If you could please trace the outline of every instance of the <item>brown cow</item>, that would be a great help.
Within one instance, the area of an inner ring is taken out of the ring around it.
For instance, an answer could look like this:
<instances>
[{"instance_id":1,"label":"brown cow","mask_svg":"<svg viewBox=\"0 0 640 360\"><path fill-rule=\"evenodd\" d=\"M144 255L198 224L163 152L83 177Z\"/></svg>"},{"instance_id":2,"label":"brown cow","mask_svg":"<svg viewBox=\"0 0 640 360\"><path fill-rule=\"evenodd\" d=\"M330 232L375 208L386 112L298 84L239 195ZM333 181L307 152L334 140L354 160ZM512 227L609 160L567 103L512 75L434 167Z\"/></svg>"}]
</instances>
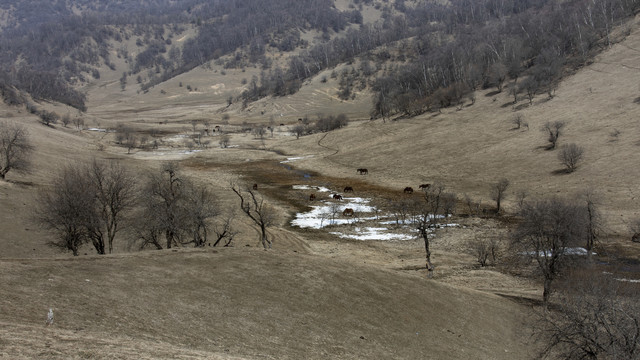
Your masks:
<instances>
[{"instance_id":1,"label":"brown cow","mask_svg":"<svg viewBox=\"0 0 640 360\"><path fill-rule=\"evenodd\" d=\"M316 195L314 194L310 194L309 199L309 201L312 201L316 199Z\"/></svg>"},{"instance_id":2,"label":"brown cow","mask_svg":"<svg viewBox=\"0 0 640 360\"><path fill-rule=\"evenodd\" d=\"M351 208L345 208L343 212L343 216L353 216L354 214L354 210Z\"/></svg>"},{"instance_id":3,"label":"brown cow","mask_svg":"<svg viewBox=\"0 0 640 360\"><path fill-rule=\"evenodd\" d=\"M364 168L361 168L357 169L357 172L361 175L367 175L368 173L368 169Z\"/></svg>"},{"instance_id":4,"label":"brown cow","mask_svg":"<svg viewBox=\"0 0 640 360\"><path fill-rule=\"evenodd\" d=\"M258 184L256 183L257 184L253 184L253 190L258 190Z\"/></svg>"},{"instance_id":5,"label":"brown cow","mask_svg":"<svg viewBox=\"0 0 640 360\"><path fill-rule=\"evenodd\" d=\"M354 192L354 189L350 186L346 186L343 191L343 192L347 193L345 192Z\"/></svg>"},{"instance_id":6,"label":"brown cow","mask_svg":"<svg viewBox=\"0 0 640 360\"><path fill-rule=\"evenodd\" d=\"M413 189L412 187L405 187L404 189L404 193L407 194L412 194L414 190Z\"/></svg>"},{"instance_id":7,"label":"brown cow","mask_svg":"<svg viewBox=\"0 0 640 360\"><path fill-rule=\"evenodd\" d=\"M430 188L431 184L421 184L420 186L419 184L419 189L424 190L428 190L426 189Z\"/></svg>"},{"instance_id":8,"label":"brown cow","mask_svg":"<svg viewBox=\"0 0 640 360\"><path fill-rule=\"evenodd\" d=\"M338 200L343 200L343 199L342 195L336 194L334 194L333 197L333 199Z\"/></svg>"}]
</instances>

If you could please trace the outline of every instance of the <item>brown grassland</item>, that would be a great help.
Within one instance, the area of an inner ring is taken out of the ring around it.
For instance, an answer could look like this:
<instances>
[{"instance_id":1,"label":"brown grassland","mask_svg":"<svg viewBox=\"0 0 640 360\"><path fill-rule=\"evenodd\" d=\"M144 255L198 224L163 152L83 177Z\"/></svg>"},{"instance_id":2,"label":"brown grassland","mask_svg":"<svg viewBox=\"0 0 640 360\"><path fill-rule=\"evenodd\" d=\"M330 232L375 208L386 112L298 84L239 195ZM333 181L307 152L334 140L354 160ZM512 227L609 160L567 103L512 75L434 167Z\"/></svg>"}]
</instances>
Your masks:
<instances>
[{"instance_id":1,"label":"brown grassland","mask_svg":"<svg viewBox=\"0 0 640 360\"><path fill-rule=\"evenodd\" d=\"M507 92L478 91L475 104L393 121L369 120L370 96L365 91L349 102L336 99L336 80L319 81L329 70L310 81L294 96L262 99L243 110L238 103L227 106L225 99L242 91L241 79L248 79L259 70L196 69L139 94L134 83L121 92L117 72L104 71L101 82L87 86L89 112L83 115L86 128L113 129L120 123L164 140L158 150L128 150L116 145L113 133L43 125L23 109L0 105L0 117L25 124L35 147L32 171L25 175L10 173L0 187L0 358L95 359L130 358L292 358L515 359L533 357L538 346L530 338L531 306L541 299L541 285L532 279L510 275L499 267L479 268L468 243L482 237L508 238L510 222L492 217L461 217L454 220L462 226L438 230L433 245L434 278L427 278L422 241L361 241L340 239L325 231L294 228L289 224L294 214L307 208L308 192L293 191L291 185L327 186L337 192L347 185L355 187L357 195L384 201L401 196L403 187L439 182L462 198L465 194L491 209L490 185L505 177L512 183L504 205L508 219L517 209L515 192L525 190L533 200L554 196L574 197L589 189L594 191L607 226L597 252L610 258L639 259L640 247L630 241L629 225L640 216L640 122L640 32L635 18L630 35L595 58L593 62L563 80L552 99L540 93L530 106L524 97L515 106ZM88 161L93 158L118 160L142 175L165 160L179 160L185 173L211 187L224 211L238 209L237 198L229 189L230 182L259 185L260 191L278 211L278 225L272 230L273 250L262 251L252 225L237 214L238 235L232 248L180 249L140 252L121 239L112 255L98 256L86 245L77 259L46 246L52 235L34 225L32 215L39 193L55 187L51 176L68 163ZM585 148L585 159L574 173L564 174L556 152L544 149L546 138L540 127L550 119L568 122L558 144L575 143ZM344 129L297 138L289 132L301 117L346 113L351 121ZM192 121L202 130L206 121L231 133L231 149L218 147L219 134L207 136L211 147L188 155L179 141L192 133ZM244 123L275 126L262 140L238 131ZM514 130L510 118L522 113L529 128ZM76 113L53 103L40 106L74 117ZM44 326L49 307L56 313L53 326ZM358 176L356 168L367 167L370 175ZM291 157L303 157L284 166L279 162ZM177 84L181 82L199 90L190 92Z\"/></svg>"}]
</instances>

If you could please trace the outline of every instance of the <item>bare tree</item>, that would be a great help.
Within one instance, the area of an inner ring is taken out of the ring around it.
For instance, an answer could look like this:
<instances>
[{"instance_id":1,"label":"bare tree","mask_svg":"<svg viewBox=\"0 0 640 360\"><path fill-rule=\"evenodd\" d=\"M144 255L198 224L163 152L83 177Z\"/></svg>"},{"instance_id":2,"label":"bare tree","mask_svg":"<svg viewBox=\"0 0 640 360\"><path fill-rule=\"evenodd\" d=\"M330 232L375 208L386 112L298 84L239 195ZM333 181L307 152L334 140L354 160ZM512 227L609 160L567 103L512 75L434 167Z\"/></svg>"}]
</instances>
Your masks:
<instances>
[{"instance_id":1,"label":"bare tree","mask_svg":"<svg viewBox=\"0 0 640 360\"><path fill-rule=\"evenodd\" d=\"M266 130L264 126L260 125L253 128L252 132L256 138L263 139L266 134Z\"/></svg>"},{"instance_id":2,"label":"bare tree","mask_svg":"<svg viewBox=\"0 0 640 360\"><path fill-rule=\"evenodd\" d=\"M300 139L298 138L303 135L306 131L306 126L302 124L299 124L295 126L294 127L292 130L295 135L296 135L296 139Z\"/></svg>"},{"instance_id":3,"label":"bare tree","mask_svg":"<svg viewBox=\"0 0 640 360\"><path fill-rule=\"evenodd\" d=\"M219 211L212 193L208 189L203 186L191 186L187 188L184 209L186 212L185 220L187 221L186 226L191 235L192 241L196 247L202 247L206 245L208 240L208 221L218 215Z\"/></svg>"},{"instance_id":4,"label":"bare tree","mask_svg":"<svg viewBox=\"0 0 640 360\"><path fill-rule=\"evenodd\" d=\"M227 148L229 145L230 141L230 137L228 134L224 134L220 136L219 144L221 147L222 148Z\"/></svg>"},{"instance_id":5,"label":"bare tree","mask_svg":"<svg viewBox=\"0 0 640 360\"><path fill-rule=\"evenodd\" d=\"M259 229L261 243L265 249L272 247L272 242L269 238L267 230L275 223L275 210L265 202L264 198L255 191L248 187L243 190L236 184L231 184L231 189L240 198L240 208Z\"/></svg>"},{"instance_id":6,"label":"bare tree","mask_svg":"<svg viewBox=\"0 0 640 360\"><path fill-rule=\"evenodd\" d=\"M524 122L524 115L520 114L516 114L511 118L511 122L515 127L515 129L520 129L522 126Z\"/></svg>"},{"instance_id":7,"label":"bare tree","mask_svg":"<svg viewBox=\"0 0 640 360\"><path fill-rule=\"evenodd\" d=\"M562 146L561 150L558 154L558 158L561 162L566 168L567 172L571 173L577 169L578 163L582 160L584 153L584 148L577 145L573 143Z\"/></svg>"},{"instance_id":8,"label":"bare tree","mask_svg":"<svg viewBox=\"0 0 640 360\"><path fill-rule=\"evenodd\" d=\"M63 115L61 119L61 121L64 127L67 127L70 122L71 122L71 118L69 114L68 113L64 115Z\"/></svg>"},{"instance_id":9,"label":"bare tree","mask_svg":"<svg viewBox=\"0 0 640 360\"><path fill-rule=\"evenodd\" d=\"M148 226L153 229L160 229L164 233L167 249L178 244L182 232L183 214L180 204L184 197L184 189L185 179L179 176L177 163L168 162L161 165L160 173L154 173L150 174L143 196L149 200L145 203L147 217L143 221L143 228Z\"/></svg>"},{"instance_id":10,"label":"bare tree","mask_svg":"<svg viewBox=\"0 0 640 360\"><path fill-rule=\"evenodd\" d=\"M506 190L507 190L510 184L509 179L504 178L492 185L491 195L493 200L496 201L496 214L499 214L501 209L501 201L505 198L506 194Z\"/></svg>"},{"instance_id":11,"label":"bare tree","mask_svg":"<svg viewBox=\"0 0 640 360\"><path fill-rule=\"evenodd\" d=\"M125 90L127 83L127 73L125 72L123 72L122 75L119 80L121 89L123 91Z\"/></svg>"},{"instance_id":12,"label":"bare tree","mask_svg":"<svg viewBox=\"0 0 640 360\"><path fill-rule=\"evenodd\" d=\"M212 219L218 215L219 211L213 195L206 187L194 184L191 180L180 172L177 163L168 162L161 165L160 171L150 174L141 197L141 207L135 231L138 239L142 241L141 248L152 246L158 249L162 249L162 239L166 243L166 248L193 243L197 247L205 246L207 242Z\"/></svg>"},{"instance_id":13,"label":"bare tree","mask_svg":"<svg viewBox=\"0 0 640 360\"><path fill-rule=\"evenodd\" d=\"M390 202L389 209L396 223L396 226L404 225L408 223L414 209L415 203L411 198L400 198Z\"/></svg>"},{"instance_id":14,"label":"bare tree","mask_svg":"<svg viewBox=\"0 0 640 360\"><path fill-rule=\"evenodd\" d=\"M125 219L125 213L132 208L135 202L136 194L136 178L127 170L122 166L114 162L105 165L94 160L87 170L88 184L92 189L95 194L96 214L94 221L90 227L92 237L97 237L101 240L104 253L104 237L106 236L109 254L113 252L113 242Z\"/></svg>"},{"instance_id":15,"label":"bare tree","mask_svg":"<svg viewBox=\"0 0 640 360\"><path fill-rule=\"evenodd\" d=\"M128 155L132 149L136 147L138 143L138 139L134 132L132 128L124 126L118 126L116 130L116 142L121 145L127 148Z\"/></svg>"},{"instance_id":16,"label":"bare tree","mask_svg":"<svg viewBox=\"0 0 640 360\"><path fill-rule=\"evenodd\" d=\"M550 143L549 148L550 150L556 148L557 142L559 137L562 133L563 128L567 125L565 121L555 121L553 122L548 122L542 127L542 131L548 133L548 142Z\"/></svg>"},{"instance_id":17,"label":"bare tree","mask_svg":"<svg viewBox=\"0 0 640 360\"><path fill-rule=\"evenodd\" d=\"M600 238L600 235L604 226L604 221L598 207L598 197L592 189L588 189L582 193L580 197L584 203L586 214L586 239L585 248L587 252L587 260L591 260L593 253L593 251Z\"/></svg>"},{"instance_id":18,"label":"bare tree","mask_svg":"<svg viewBox=\"0 0 640 360\"><path fill-rule=\"evenodd\" d=\"M91 242L98 254L112 253L114 240L124 221L126 212L132 207L135 199L135 179L126 169L115 163L105 164L95 161L88 165L75 164L64 168L56 180L54 189L42 195L41 205L36 211L36 219L47 228L57 231L60 240L53 245L73 251L77 256L77 248L84 242Z\"/></svg>"},{"instance_id":19,"label":"bare tree","mask_svg":"<svg viewBox=\"0 0 640 360\"><path fill-rule=\"evenodd\" d=\"M532 104L534 98L540 88L540 84L539 83L534 77L530 76L521 81L521 82L518 87L518 92L523 91L526 93L529 100L530 104Z\"/></svg>"},{"instance_id":20,"label":"bare tree","mask_svg":"<svg viewBox=\"0 0 640 360\"><path fill-rule=\"evenodd\" d=\"M562 285L563 291L559 293L556 311L542 311L538 325L534 332L545 346L540 357L549 357L571 359L637 359L640 352L640 308L637 287L629 286L622 281L594 269L582 270L583 275L574 275Z\"/></svg>"},{"instance_id":21,"label":"bare tree","mask_svg":"<svg viewBox=\"0 0 640 360\"><path fill-rule=\"evenodd\" d=\"M29 169L30 161L30 155L33 149L30 143L28 131L21 125L11 122L2 121L0 124L0 179L5 179L7 173L12 170L19 172L24 172Z\"/></svg>"},{"instance_id":22,"label":"bare tree","mask_svg":"<svg viewBox=\"0 0 640 360\"><path fill-rule=\"evenodd\" d=\"M498 239L494 237L487 239L476 239L470 244L472 250L475 254L478 262L481 267L487 266L491 264L495 264L499 256L500 243Z\"/></svg>"},{"instance_id":23,"label":"bare tree","mask_svg":"<svg viewBox=\"0 0 640 360\"><path fill-rule=\"evenodd\" d=\"M438 221L438 217L441 216L443 205L444 186L440 184L432 184L424 193L422 200L415 203L413 210L412 222L414 227L418 232L420 238L424 241L426 257L426 268L430 271L430 275L433 270L433 266L431 261L430 240L432 229L436 227Z\"/></svg>"},{"instance_id":24,"label":"bare tree","mask_svg":"<svg viewBox=\"0 0 640 360\"><path fill-rule=\"evenodd\" d=\"M550 200L539 201L531 204L525 204L521 212L522 220L513 235L511 245L514 254L518 254L524 259L535 260L542 276L544 284L543 297L543 303L547 306L552 289L551 285L571 258L569 248L576 246L585 239L585 207L555 198Z\"/></svg>"},{"instance_id":25,"label":"bare tree","mask_svg":"<svg viewBox=\"0 0 640 360\"><path fill-rule=\"evenodd\" d=\"M491 84L496 86L498 91L502 93L503 87L504 82L508 74L507 68L503 63L497 62L490 66L489 71L489 80Z\"/></svg>"},{"instance_id":26,"label":"bare tree","mask_svg":"<svg viewBox=\"0 0 640 360\"><path fill-rule=\"evenodd\" d=\"M226 247L230 246L233 239L238 233L233 227L234 214L232 214L225 217L217 224L213 225L213 230L216 236L216 240L213 242L212 246L218 246L219 243L224 240L224 246Z\"/></svg>"},{"instance_id":27,"label":"bare tree","mask_svg":"<svg viewBox=\"0 0 640 360\"><path fill-rule=\"evenodd\" d=\"M71 251L74 256L78 256L78 250L81 245L89 241L89 236L86 225L94 220L90 210L94 205L94 195L89 187L84 184L84 175L80 167L69 166L63 169L54 179L54 187L53 191L42 192L38 197L38 205L35 211L34 220L45 228L53 231L56 240L48 243L52 246Z\"/></svg>"},{"instance_id":28,"label":"bare tree","mask_svg":"<svg viewBox=\"0 0 640 360\"><path fill-rule=\"evenodd\" d=\"M41 110L37 112L37 114L40 118L40 122L44 125L49 126L49 125L57 123L59 116L57 113L44 110Z\"/></svg>"},{"instance_id":29,"label":"bare tree","mask_svg":"<svg viewBox=\"0 0 640 360\"><path fill-rule=\"evenodd\" d=\"M81 117L77 116L72 119L72 121L77 130L82 130L82 129L84 125L84 119Z\"/></svg>"}]
</instances>

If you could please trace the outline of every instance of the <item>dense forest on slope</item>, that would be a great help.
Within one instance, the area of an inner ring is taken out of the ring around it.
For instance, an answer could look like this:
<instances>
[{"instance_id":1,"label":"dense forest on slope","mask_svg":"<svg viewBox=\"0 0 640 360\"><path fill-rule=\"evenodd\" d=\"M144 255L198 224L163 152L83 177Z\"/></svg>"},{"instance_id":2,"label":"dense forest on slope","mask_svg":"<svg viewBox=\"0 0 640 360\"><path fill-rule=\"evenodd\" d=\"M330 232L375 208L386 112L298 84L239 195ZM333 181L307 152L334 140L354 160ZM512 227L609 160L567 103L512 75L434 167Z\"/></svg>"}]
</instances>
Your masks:
<instances>
[{"instance_id":1,"label":"dense forest on slope","mask_svg":"<svg viewBox=\"0 0 640 360\"><path fill-rule=\"evenodd\" d=\"M24 101L15 89L29 93L32 97L57 101L85 110L84 95L73 88L89 78L100 78L99 67L104 64L116 71L108 50L125 40L136 36L136 46L145 49L130 61L131 69L123 69L135 73L154 67L158 76L149 82L153 83L191 69L243 46L249 46L260 56L270 36L282 34L294 29L289 37L281 37L291 44L282 49L296 47L300 29L311 29L341 31L347 24L350 15L337 11L330 0L281 1L235 0L213 1L194 0L188 1L79 1L41 1L42 4L24 1L3 1L0 6L6 19L0 39L1 85L3 96L8 103L19 103ZM186 25L197 27L197 35L184 43L183 47L172 47L165 58L173 33L180 33ZM130 57L126 49L117 54Z\"/></svg>"},{"instance_id":2,"label":"dense forest on slope","mask_svg":"<svg viewBox=\"0 0 640 360\"><path fill-rule=\"evenodd\" d=\"M260 66L262 74L253 78L241 98L245 104L266 96L282 96L296 92L306 80L327 69L359 59L358 67L340 74L339 98L350 99L355 88L370 87L374 92L373 116L412 115L437 108L462 104L476 88L495 86L500 92L510 79L509 91L517 102L519 94L526 94L530 101L537 93L546 92L551 96L563 69L582 66L596 52L610 45L613 27L639 10L639 0L575 0L560 2L553 0L453 0L445 5L431 1L388 1L354 0L345 11L339 11L331 0L201 0L173 1L169 0L119 1L93 0L16 1L2 0L0 4L2 24L0 39L0 90L6 102L16 104L25 102L22 91L37 99L55 100L85 111L85 95L76 88L90 79L98 79L105 68L135 76L143 90L196 67L223 58L224 67ZM364 6L374 7L382 13L379 22L364 24L361 12ZM268 49L282 53L299 50L275 65L267 54ZM110 57L114 51L128 63L128 68L118 70ZM196 33L179 44L171 39L192 27ZM301 31L316 30L319 34L311 44L301 38ZM128 49L125 42L134 39L136 48Z\"/></svg>"}]
</instances>

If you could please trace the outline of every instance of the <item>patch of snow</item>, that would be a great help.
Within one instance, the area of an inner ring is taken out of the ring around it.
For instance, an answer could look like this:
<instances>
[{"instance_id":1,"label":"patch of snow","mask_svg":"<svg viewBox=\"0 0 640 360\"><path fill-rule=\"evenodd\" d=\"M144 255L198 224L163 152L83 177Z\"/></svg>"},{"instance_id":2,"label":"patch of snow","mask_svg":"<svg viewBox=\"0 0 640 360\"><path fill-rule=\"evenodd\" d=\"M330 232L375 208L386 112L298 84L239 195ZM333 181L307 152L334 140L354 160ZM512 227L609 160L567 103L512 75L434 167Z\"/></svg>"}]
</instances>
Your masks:
<instances>
[{"instance_id":1,"label":"patch of snow","mask_svg":"<svg viewBox=\"0 0 640 360\"><path fill-rule=\"evenodd\" d=\"M581 247L577 247L575 248L565 248L565 255L584 256L588 255L587 254L587 250ZM547 257L551 255L552 254L551 250L540 250L538 253L540 257L541 256ZM526 252L520 253L523 255L535 255L536 253L535 251L528 251L530 252ZM593 255L598 255L594 252L590 253Z\"/></svg>"},{"instance_id":2,"label":"patch of snow","mask_svg":"<svg viewBox=\"0 0 640 360\"><path fill-rule=\"evenodd\" d=\"M387 228L373 227L367 227L363 229L356 228L357 234L347 234L340 232L330 232L330 233L338 236L344 238L366 241L364 240L409 240L415 237L406 234L390 233Z\"/></svg>"},{"instance_id":3,"label":"patch of snow","mask_svg":"<svg viewBox=\"0 0 640 360\"><path fill-rule=\"evenodd\" d=\"M308 156L290 157L285 160L281 161L279 162L281 163L288 163L299 160L309 158L314 157L314 155L306 155Z\"/></svg>"},{"instance_id":4,"label":"patch of snow","mask_svg":"<svg viewBox=\"0 0 640 360\"><path fill-rule=\"evenodd\" d=\"M317 187L306 185L294 185L291 187L295 190L308 190L322 192L330 192L331 190L325 187Z\"/></svg>"},{"instance_id":5,"label":"patch of snow","mask_svg":"<svg viewBox=\"0 0 640 360\"><path fill-rule=\"evenodd\" d=\"M108 132L107 129L97 128L89 128L86 130L90 131L103 132Z\"/></svg>"},{"instance_id":6,"label":"patch of snow","mask_svg":"<svg viewBox=\"0 0 640 360\"><path fill-rule=\"evenodd\" d=\"M297 226L303 228L312 228L319 229L331 225L342 225L351 224L360 220L375 220L375 217L343 217L342 212L347 208L353 209L356 214L371 212L373 207L350 202L320 202L320 205L312 206L312 210L305 213L297 213L295 219L290 223L294 226Z\"/></svg>"},{"instance_id":7,"label":"patch of snow","mask_svg":"<svg viewBox=\"0 0 640 360\"><path fill-rule=\"evenodd\" d=\"M639 279L635 279L619 278L615 278L615 280L623 282L638 283L640 283L640 281Z\"/></svg>"}]
</instances>

